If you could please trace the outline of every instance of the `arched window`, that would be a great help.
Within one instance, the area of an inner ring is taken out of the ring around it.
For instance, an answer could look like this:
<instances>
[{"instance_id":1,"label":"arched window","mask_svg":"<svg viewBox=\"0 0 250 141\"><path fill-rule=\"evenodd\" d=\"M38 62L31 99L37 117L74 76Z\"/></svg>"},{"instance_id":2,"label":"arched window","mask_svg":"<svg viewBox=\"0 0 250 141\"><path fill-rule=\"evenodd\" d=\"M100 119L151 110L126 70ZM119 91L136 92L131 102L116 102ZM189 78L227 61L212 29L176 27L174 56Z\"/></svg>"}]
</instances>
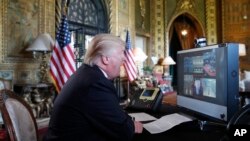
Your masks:
<instances>
[{"instance_id":1,"label":"arched window","mask_svg":"<svg viewBox=\"0 0 250 141\"><path fill-rule=\"evenodd\" d=\"M74 40L74 44L76 60L76 66L77 68L81 65L83 58L84 60L84 55L86 51L88 43L94 35L98 34L99 33L107 33L108 31L107 9L105 5L104 0L71 0L68 6L68 16L67 14L70 31L72 32Z\"/></svg>"}]
</instances>

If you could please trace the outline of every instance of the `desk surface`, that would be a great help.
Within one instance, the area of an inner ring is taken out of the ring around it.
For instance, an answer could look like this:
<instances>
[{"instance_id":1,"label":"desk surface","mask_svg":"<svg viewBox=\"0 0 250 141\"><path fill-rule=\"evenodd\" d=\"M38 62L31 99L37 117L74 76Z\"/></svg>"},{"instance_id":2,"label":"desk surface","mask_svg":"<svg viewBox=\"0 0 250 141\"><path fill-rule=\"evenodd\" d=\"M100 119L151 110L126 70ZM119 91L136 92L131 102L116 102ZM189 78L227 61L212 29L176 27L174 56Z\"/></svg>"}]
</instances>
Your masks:
<instances>
[{"instance_id":1,"label":"desk surface","mask_svg":"<svg viewBox=\"0 0 250 141\"><path fill-rule=\"evenodd\" d=\"M189 140L196 141L194 140L201 141L218 141L222 139L225 134L225 132L220 130L215 129L213 130L201 131L199 127L199 124L196 123L196 121L191 121L193 122L189 122L183 123L174 127L171 129L162 133L155 134L151 134L146 130L144 129L142 134L135 134L133 141L146 141L144 140L151 141L163 141L167 140L174 141L191 141Z\"/></svg>"},{"instance_id":2,"label":"desk surface","mask_svg":"<svg viewBox=\"0 0 250 141\"><path fill-rule=\"evenodd\" d=\"M142 134L135 134L133 141L162 141L169 140L174 141L185 140L189 140L196 141L194 140L201 141L199 140L206 141L215 141L219 140L223 137L224 137L226 131L224 127L210 126L205 126L207 127L203 130L200 129L200 125L198 121L199 120L193 120L195 121L186 122L176 126L171 129L166 131L162 133L155 134L151 134L145 129L144 129ZM176 106L166 105L162 105L162 107L158 110L160 111L143 111L157 118L159 118L164 115L180 112L180 108L179 110ZM138 110L128 109L127 111L131 113L132 112L139 112Z\"/></svg>"}]
</instances>

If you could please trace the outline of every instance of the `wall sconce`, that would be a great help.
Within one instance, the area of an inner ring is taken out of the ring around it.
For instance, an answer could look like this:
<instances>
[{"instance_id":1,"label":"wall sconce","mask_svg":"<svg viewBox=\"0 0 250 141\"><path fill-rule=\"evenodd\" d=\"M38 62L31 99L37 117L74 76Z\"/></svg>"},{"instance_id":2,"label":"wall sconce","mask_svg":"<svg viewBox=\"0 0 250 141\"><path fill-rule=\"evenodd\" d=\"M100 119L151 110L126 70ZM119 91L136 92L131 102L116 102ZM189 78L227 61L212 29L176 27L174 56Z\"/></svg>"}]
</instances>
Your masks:
<instances>
[{"instance_id":1,"label":"wall sconce","mask_svg":"<svg viewBox=\"0 0 250 141\"><path fill-rule=\"evenodd\" d=\"M51 48L54 44L54 42L50 35L46 33L42 34L39 34L41 35L37 36L33 43L25 50L27 51L31 51L33 52L33 56L35 59L39 59L39 54L41 55L41 59L40 68L40 81L41 83L45 83L48 82L47 77L47 68L48 66L46 60L46 54L50 52L52 50Z\"/></svg>"},{"instance_id":2,"label":"wall sconce","mask_svg":"<svg viewBox=\"0 0 250 141\"><path fill-rule=\"evenodd\" d=\"M239 44L239 56L246 56L246 48L245 44Z\"/></svg>"},{"instance_id":3,"label":"wall sconce","mask_svg":"<svg viewBox=\"0 0 250 141\"><path fill-rule=\"evenodd\" d=\"M189 25L186 20L186 18L187 18L185 14L183 15L182 16L183 20L182 18L181 31L181 35L184 37L186 37L188 33Z\"/></svg>"},{"instance_id":4,"label":"wall sconce","mask_svg":"<svg viewBox=\"0 0 250 141\"><path fill-rule=\"evenodd\" d=\"M185 37L188 33L187 29L183 29L182 31L181 29L181 35Z\"/></svg>"}]
</instances>

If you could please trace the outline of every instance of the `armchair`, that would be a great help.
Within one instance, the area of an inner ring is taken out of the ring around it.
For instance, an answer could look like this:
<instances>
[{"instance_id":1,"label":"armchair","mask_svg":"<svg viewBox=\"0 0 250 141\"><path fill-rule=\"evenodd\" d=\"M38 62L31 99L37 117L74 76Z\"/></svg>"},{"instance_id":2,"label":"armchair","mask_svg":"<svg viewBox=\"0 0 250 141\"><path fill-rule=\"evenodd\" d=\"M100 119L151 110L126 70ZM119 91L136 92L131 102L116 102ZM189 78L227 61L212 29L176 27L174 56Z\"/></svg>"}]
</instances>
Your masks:
<instances>
[{"instance_id":1,"label":"armchair","mask_svg":"<svg viewBox=\"0 0 250 141\"><path fill-rule=\"evenodd\" d=\"M10 140L11 141L37 141L38 139L38 133L37 124L33 114L30 108L24 100L15 94L13 91L4 89L0 91L0 108L5 126L7 133L8 131L8 136Z\"/></svg>"}]
</instances>

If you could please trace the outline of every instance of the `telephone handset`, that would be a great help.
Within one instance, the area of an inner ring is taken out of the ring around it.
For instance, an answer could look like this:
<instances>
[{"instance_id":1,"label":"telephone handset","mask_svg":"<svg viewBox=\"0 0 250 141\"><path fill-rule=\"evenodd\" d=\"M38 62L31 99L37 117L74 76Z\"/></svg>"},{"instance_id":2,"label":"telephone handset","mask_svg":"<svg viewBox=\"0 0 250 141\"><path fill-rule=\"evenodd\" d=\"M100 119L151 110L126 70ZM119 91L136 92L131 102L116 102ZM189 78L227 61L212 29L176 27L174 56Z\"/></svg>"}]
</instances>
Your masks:
<instances>
[{"instance_id":1,"label":"telephone handset","mask_svg":"<svg viewBox=\"0 0 250 141\"><path fill-rule=\"evenodd\" d=\"M132 108L138 109L151 110L156 110L161 104L162 98L163 96L160 89L158 88L146 88L140 93L136 93L130 98L130 102L129 107Z\"/></svg>"}]
</instances>

